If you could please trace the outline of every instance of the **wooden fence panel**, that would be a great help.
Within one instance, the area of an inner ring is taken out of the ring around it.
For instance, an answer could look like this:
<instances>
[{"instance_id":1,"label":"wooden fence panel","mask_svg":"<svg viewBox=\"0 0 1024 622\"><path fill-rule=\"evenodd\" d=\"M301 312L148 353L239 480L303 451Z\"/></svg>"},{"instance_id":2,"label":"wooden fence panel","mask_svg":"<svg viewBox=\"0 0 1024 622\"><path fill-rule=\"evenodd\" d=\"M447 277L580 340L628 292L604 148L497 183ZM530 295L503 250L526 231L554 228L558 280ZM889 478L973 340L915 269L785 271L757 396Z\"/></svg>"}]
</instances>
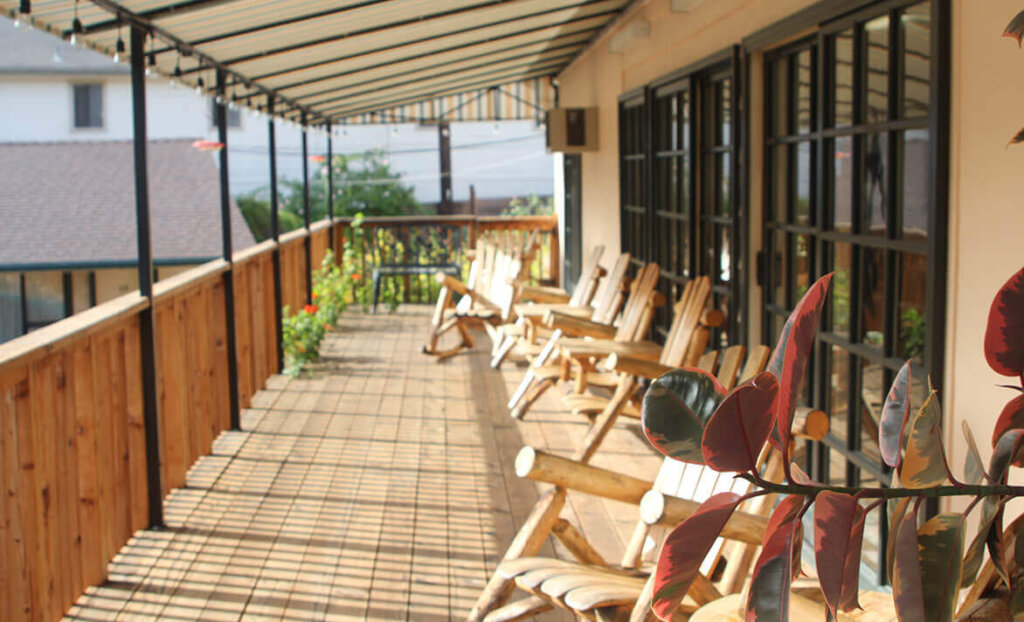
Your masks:
<instances>
[{"instance_id":1,"label":"wooden fence panel","mask_svg":"<svg viewBox=\"0 0 1024 622\"><path fill-rule=\"evenodd\" d=\"M6 620L51 620L59 618L89 585L103 582L107 563L137 528L146 525L145 452L140 406L133 402L141 392L140 367L127 348L138 350L138 321L133 301L124 313L98 327L88 327L33 349L29 348L0 359L0 545L0 617Z\"/></svg>"}]
</instances>

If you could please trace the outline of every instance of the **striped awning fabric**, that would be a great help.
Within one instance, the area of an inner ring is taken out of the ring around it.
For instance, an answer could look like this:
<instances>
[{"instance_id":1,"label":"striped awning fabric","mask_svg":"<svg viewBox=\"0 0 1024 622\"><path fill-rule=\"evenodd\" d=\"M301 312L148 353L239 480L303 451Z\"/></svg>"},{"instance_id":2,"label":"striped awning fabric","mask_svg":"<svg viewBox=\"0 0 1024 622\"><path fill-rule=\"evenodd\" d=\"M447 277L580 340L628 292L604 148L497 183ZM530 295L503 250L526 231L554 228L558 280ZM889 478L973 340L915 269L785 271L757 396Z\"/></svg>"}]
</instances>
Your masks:
<instances>
[{"instance_id":1,"label":"striped awning fabric","mask_svg":"<svg viewBox=\"0 0 1024 622\"><path fill-rule=\"evenodd\" d=\"M552 81L631 1L621 0L31 0L28 15L19 14L25 0L0 0L0 10L68 39L76 16L82 25L77 40L113 57L120 41L127 43L131 23L152 33L146 44L147 63L160 73L207 92L214 87L218 68L226 75L225 97L243 106L265 110L272 98L275 114L295 121L305 117L309 125L414 121L536 119L555 102Z\"/></svg>"}]
</instances>

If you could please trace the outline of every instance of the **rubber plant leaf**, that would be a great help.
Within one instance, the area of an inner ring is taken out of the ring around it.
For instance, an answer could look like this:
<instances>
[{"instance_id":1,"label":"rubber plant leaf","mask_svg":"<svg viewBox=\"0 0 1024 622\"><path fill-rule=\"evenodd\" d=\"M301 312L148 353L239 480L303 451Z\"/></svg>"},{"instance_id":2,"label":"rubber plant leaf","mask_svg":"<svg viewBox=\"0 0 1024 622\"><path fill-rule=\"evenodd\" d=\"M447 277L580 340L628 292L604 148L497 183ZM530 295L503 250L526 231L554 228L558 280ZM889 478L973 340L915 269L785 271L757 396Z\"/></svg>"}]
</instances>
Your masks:
<instances>
[{"instance_id":1,"label":"rubber plant leaf","mask_svg":"<svg viewBox=\"0 0 1024 622\"><path fill-rule=\"evenodd\" d=\"M977 485L982 483L985 477L984 464L979 452L976 441L967 421L961 421L962 425L962 431L966 441L967 447L967 454L965 458L964 473L964 483L971 485Z\"/></svg>"},{"instance_id":2,"label":"rubber plant leaf","mask_svg":"<svg viewBox=\"0 0 1024 622\"><path fill-rule=\"evenodd\" d=\"M816 566L822 591L832 616L836 618L844 593L844 586L852 580L845 575L850 569L847 562L852 549L856 547L857 557L852 569L853 574L859 575L860 541L854 542L854 528L860 518L862 511L857 499L852 496L825 490L819 493L814 501L814 538ZM858 579L852 578L855 588ZM863 538L863 525L859 536Z\"/></svg>"},{"instance_id":3,"label":"rubber plant leaf","mask_svg":"<svg viewBox=\"0 0 1024 622\"><path fill-rule=\"evenodd\" d=\"M889 521L889 533L888 542L895 544L899 528L910 506L912 499L907 496L898 500L890 510ZM886 553L886 569L889 576L893 575L894 560L896 549L895 545L887 546Z\"/></svg>"},{"instance_id":4,"label":"rubber plant leaf","mask_svg":"<svg viewBox=\"0 0 1024 622\"><path fill-rule=\"evenodd\" d=\"M798 569L794 565L795 547L800 547L802 539L798 517L805 501L804 496L792 495L783 499L776 507L769 519L761 553L754 568L747 603L745 622L785 622L789 619L788 614L791 582Z\"/></svg>"},{"instance_id":5,"label":"rubber plant leaf","mask_svg":"<svg viewBox=\"0 0 1024 622\"><path fill-rule=\"evenodd\" d=\"M746 472L756 468L758 456L770 432L778 395L778 381L770 372L762 372L756 376L733 389L725 398L713 414L704 430L702 441L702 453L705 464L718 471L731 471Z\"/></svg>"},{"instance_id":6,"label":"rubber plant leaf","mask_svg":"<svg viewBox=\"0 0 1024 622\"><path fill-rule=\"evenodd\" d=\"M1001 412L994 427L992 442L993 447L995 447L999 439L1007 432L1013 429L1024 429L1024 393L1016 396L1007 403ZM1012 463L1016 466L1024 466L1020 461Z\"/></svg>"},{"instance_id":7,"label":"rubber plant leaf","mask_svg":"<svg viewBox=\"0 0 1024 622\"><path fill-rule=\"evenodd\" d=\"M1024 128L1020 129L1010 140L1007 146L1024 142Z\"/></svg>"},{"instance_id":8,"label":"rubber plant leaf","mask_svg":"<svg viewBox=\"0 0 1024 622\"><path fill-rule=\"evenodd\" d=\"M892 583L895 605L898 616L901 621L927 621L924 610L922 578L921 568L918 559L918 540L917 513L912 507L903 516L896 528L896 536L892 543L894 555Z\"/></svg>"},{"instance_id":9,"label":"rubber plant leaf","mask_svg":"<svg viewBox=\"0 0 1024 622\"><path fill-rule=\"evenodd\" d=\"M1024 267L1008 280L996 294L990 309L984 344L986 360L993 370L1004 376L1017 377L1024 375Z\"/></svg>"},{"instance_id":10,"label":"rubber plant leaf","mask_svg":"<svg viewBox=\"0 0 1024 622\"><path fill-rule=\"evenodd\" d=\"M797 305L785 324L767 369L779 379L779 395L775 423L770 439L774 447L787 457L793 417L799 398L799 391L803 381L819 323L820 313L833 275L829 273L811 286Z\"/></svg>"},{"instance_id":11,"label":"rubber plant leaf","mask_svg":"<svg viewBox=\"0 0 1024 622\"><path fill-rule=\"evenodd\" d=\"M857 514L857 519L854 524L850 537L850 546L847 552L843 576L844 580L839 607L843 611L850 611L861 608L858 600L861 557L867 513L863 508L858 507Z\"/></svg>"},{"instance_id":12,"label":"rubber plant leaf","mask_svg":"<svg viewBox=\"0 0 1024 622\"><path fill-rule=\"evenodd\" d=\"M1003 594L996 594L990 597L985 597L977 601L963 611L957 621L972 622L1004 622L1011 619L1008 602L1009 599Z\"/></svg>"},{"instance_id":13,"label":"rubber plant leaf","mask_svg":"<svg viewBox=\"0 0 1024 622\"><path fill-rule=\"evenodd\" d=\"M701 443L705 426L725 397L726 390L715 377L699 369L683 368L666 373L653 382L643 398L642 407L642 423L646 437L654 447L667 456L685 462L704 464Z\"/></svg>"},{"instance_id":14,"label":"rubber plant leaf","mask_svg":"<svg viewBox=\"0 0 1024 622\"><path fill-rule=\"evenodd\" d=\"M918 546L924 602L925 615L923 619L932 622L953 622L961 583L961 578L964 532L964 517L958 513L943 513L933 517L918 529Z\"/></svg>"},{"instance_id":15,"label":"rubber plant leaf","mask_svg":"<svg viewBox=\"0 0 1024 622\"><path fill-rule=\"evenodd\" d=\"M1021 449L1024 444L1024 429L1012 429L1004 433L996 442L989 464L989 474L993 481L1003 484L1006 483L1010 464L1019 462L1022 453Z\"/></svg>"},{"instance_id":16,"label":"rubber plant leaf","mask_svg":"<svg viewBox=\"0 0 1024 622\"><path fill-rule=\"evenodd\" d=\"M729 492L714 495L700 506L695 513L681 523L667 536L659 557L655 574L652 609L661 620L670 620L680 606L708 553L737 506L743 499L740 495Z\"/></svg>"},{"instance_id":17,"label":"rubber plant leaf","mask_svg":"<svg viewBox=\"0 0 1024 622\"><path fill-rule=\"evenodd\" d=\"M1022 11L1013 18L1004 31L1003 36L1016 39L1020 48L1023 38L1024 40L1024 11Z\"/></svg>"},{"instance_id":18,"label":"rubber plant leaf","mask_svg":"<svg viewBox=\"0 0 1024 622\"><path fill-rule=\"evenodd\" d=\"M911 362L907 361L898 373L886 398L882 411L879 426L879 446L882 457L886 464L892 467L896 467L900 459L901 438L910 416L912 376Z\"/></svg>"},{"instance_id":19,"label":"rubber plant leaf","mask_svg":"<svg viewBox=\"0 0 1024 622\"><path fill-rule=\"evenodd\" d=\"M900 474L900 481L905 488L919 489L941 484L946 478L946 474L942 443L941 426L941 409L938 402L937 392L933 391L911 422L907 435L907 444Z\"/></svg>"},{"instance_id":20,"label":"rubber plant leaf","mask_svg":"<svg viewBox=\"0 0 1024 622\"><path fill-rule=\"evenodd\" d=\"M992 495L982 500L980 517L976 534L972 540L963 559L960 588L968 587L974 584L977 574L981 567L990 529L994 526L1000 506L1000 496Z\"/></svg>"}]
</instances>

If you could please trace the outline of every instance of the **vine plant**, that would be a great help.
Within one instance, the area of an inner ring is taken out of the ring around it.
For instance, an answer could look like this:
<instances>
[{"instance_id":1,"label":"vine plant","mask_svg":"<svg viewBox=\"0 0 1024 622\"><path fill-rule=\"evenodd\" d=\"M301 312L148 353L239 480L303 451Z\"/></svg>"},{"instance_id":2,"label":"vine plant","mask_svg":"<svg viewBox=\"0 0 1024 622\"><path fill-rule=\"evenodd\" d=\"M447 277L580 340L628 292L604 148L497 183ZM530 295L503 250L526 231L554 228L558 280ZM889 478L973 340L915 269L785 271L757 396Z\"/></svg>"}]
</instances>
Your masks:
<instances>
[{"instance_id":1,"label":"vine plant","mask_svg":"<svg viewBox=\"0 0 1024 622\"><path fill-rule=\"evenodd\" d=\"M787 621L791 581L801 573L802 517L813 509L815 559L820 586L831 615L858 608L860 558L866 518L873 511L887 512L891 526L888 560L897 616L904 622L953 621L960 588L974 584L987 549L1000 578L1004 615L965 619L1017 619L1024 614L1024 577L1015 568L1024 565L1024 536L1004 544L1003 510L1007 500L1024 495L1024 487L1007 485L1009 466L1024 467L1024 268L1011 277L997 293L990 310L984 346L987 363L997 373L1012 379L1013 396L999 415L992 437L993 453L986 471L969 425L962 425L969 453L960 479L952 473L942 441L942 412L934 389L921 404L912 404L911 387L916 371L909 362L897 374L881 413L878 443L883 461L893 469L893 485L874 487L829 486L813 480L791 461L791 431L795 410L832 274L822 278L807 291L784 326L767 370L726 394L712 377L697 370L681 369L657 379L644 398L643 423L646 436L659 451L681 461L706 465L719 472L736 472L753 483L756 491L743 496L729 492L713 496L667 536L658 561L652 610L666 621L678 610L707 553L737 507L749 498L770 493L784 494L770 516L746 601L746 622ZM940 513L921 522L919 510L926 499L953 496L972 497L965 513ZM766 481L758 471L758 457L766 443L783 458L784 481ZM980 507L979 527L971 538L967 533L967 516Z\"/></svg>"}]
</instances>

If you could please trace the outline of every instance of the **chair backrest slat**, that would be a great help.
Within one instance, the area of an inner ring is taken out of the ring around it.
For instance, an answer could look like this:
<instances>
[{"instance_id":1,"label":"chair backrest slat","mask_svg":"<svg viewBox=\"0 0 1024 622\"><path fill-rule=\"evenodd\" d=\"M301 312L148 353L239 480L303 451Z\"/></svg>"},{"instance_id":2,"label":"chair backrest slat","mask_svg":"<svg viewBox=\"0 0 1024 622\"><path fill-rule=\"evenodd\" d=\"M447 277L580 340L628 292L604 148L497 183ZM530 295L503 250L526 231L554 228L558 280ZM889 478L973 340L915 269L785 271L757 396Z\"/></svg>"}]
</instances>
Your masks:
<instances>
[{"instance_id":1,"label":"chair backrest slat","mask_svg":"<svg viewBox=\"0 0 1024 622\"><path fill-rule=\"evenodd\" d=\"M593 312L591 316L592 321L603 324L611 324L619 312L626 299L628 288L624 286L629 265L630 257L628 253L621 253L599 285L598 289L591 301Z\"/></svg>"},{"instance_id":2,"label":"chair backrest slat","mask_svg":"<svg viewBox=\"0 0 1024 622\"><path fill-rule=\"evenodd\" d=\"M706 275L691 280L685 285L683 293L674 308L674 317L659 361L664 365L673 366L679 366L683 364L694 336L700 328L700 321L706 307L711 289L710 280Z\"/></svg>"},{"instance_id":3,"label":"chair backrest slat","mask_svg":"<svg viewBox=\"0 0 1024 622\"><path fill-rule=\"evenodd\" d=\"M625 342L634 341L643 338L643 334L637 333L646 333L650 323L649 319L652 315L651 308L656 292L655 288L660 274L660 267L655 263L648 263L640 270L632 284L630 294L619 325L614 337L614 341Z\"/></svg>"},{"instance_id":4,"label":"chair backrest slat","mask_svg":"<svg viewBox=\"0 0 1024 622\"><path fill-rule=\"evenodd\" d=\"M581 267L579 275L571 294L568 304L577 307L581 307L588 304L592 299L601 275L600 261L605 249L604 245L599 244L594 247Z\"/></svg>"}]
</instances>

